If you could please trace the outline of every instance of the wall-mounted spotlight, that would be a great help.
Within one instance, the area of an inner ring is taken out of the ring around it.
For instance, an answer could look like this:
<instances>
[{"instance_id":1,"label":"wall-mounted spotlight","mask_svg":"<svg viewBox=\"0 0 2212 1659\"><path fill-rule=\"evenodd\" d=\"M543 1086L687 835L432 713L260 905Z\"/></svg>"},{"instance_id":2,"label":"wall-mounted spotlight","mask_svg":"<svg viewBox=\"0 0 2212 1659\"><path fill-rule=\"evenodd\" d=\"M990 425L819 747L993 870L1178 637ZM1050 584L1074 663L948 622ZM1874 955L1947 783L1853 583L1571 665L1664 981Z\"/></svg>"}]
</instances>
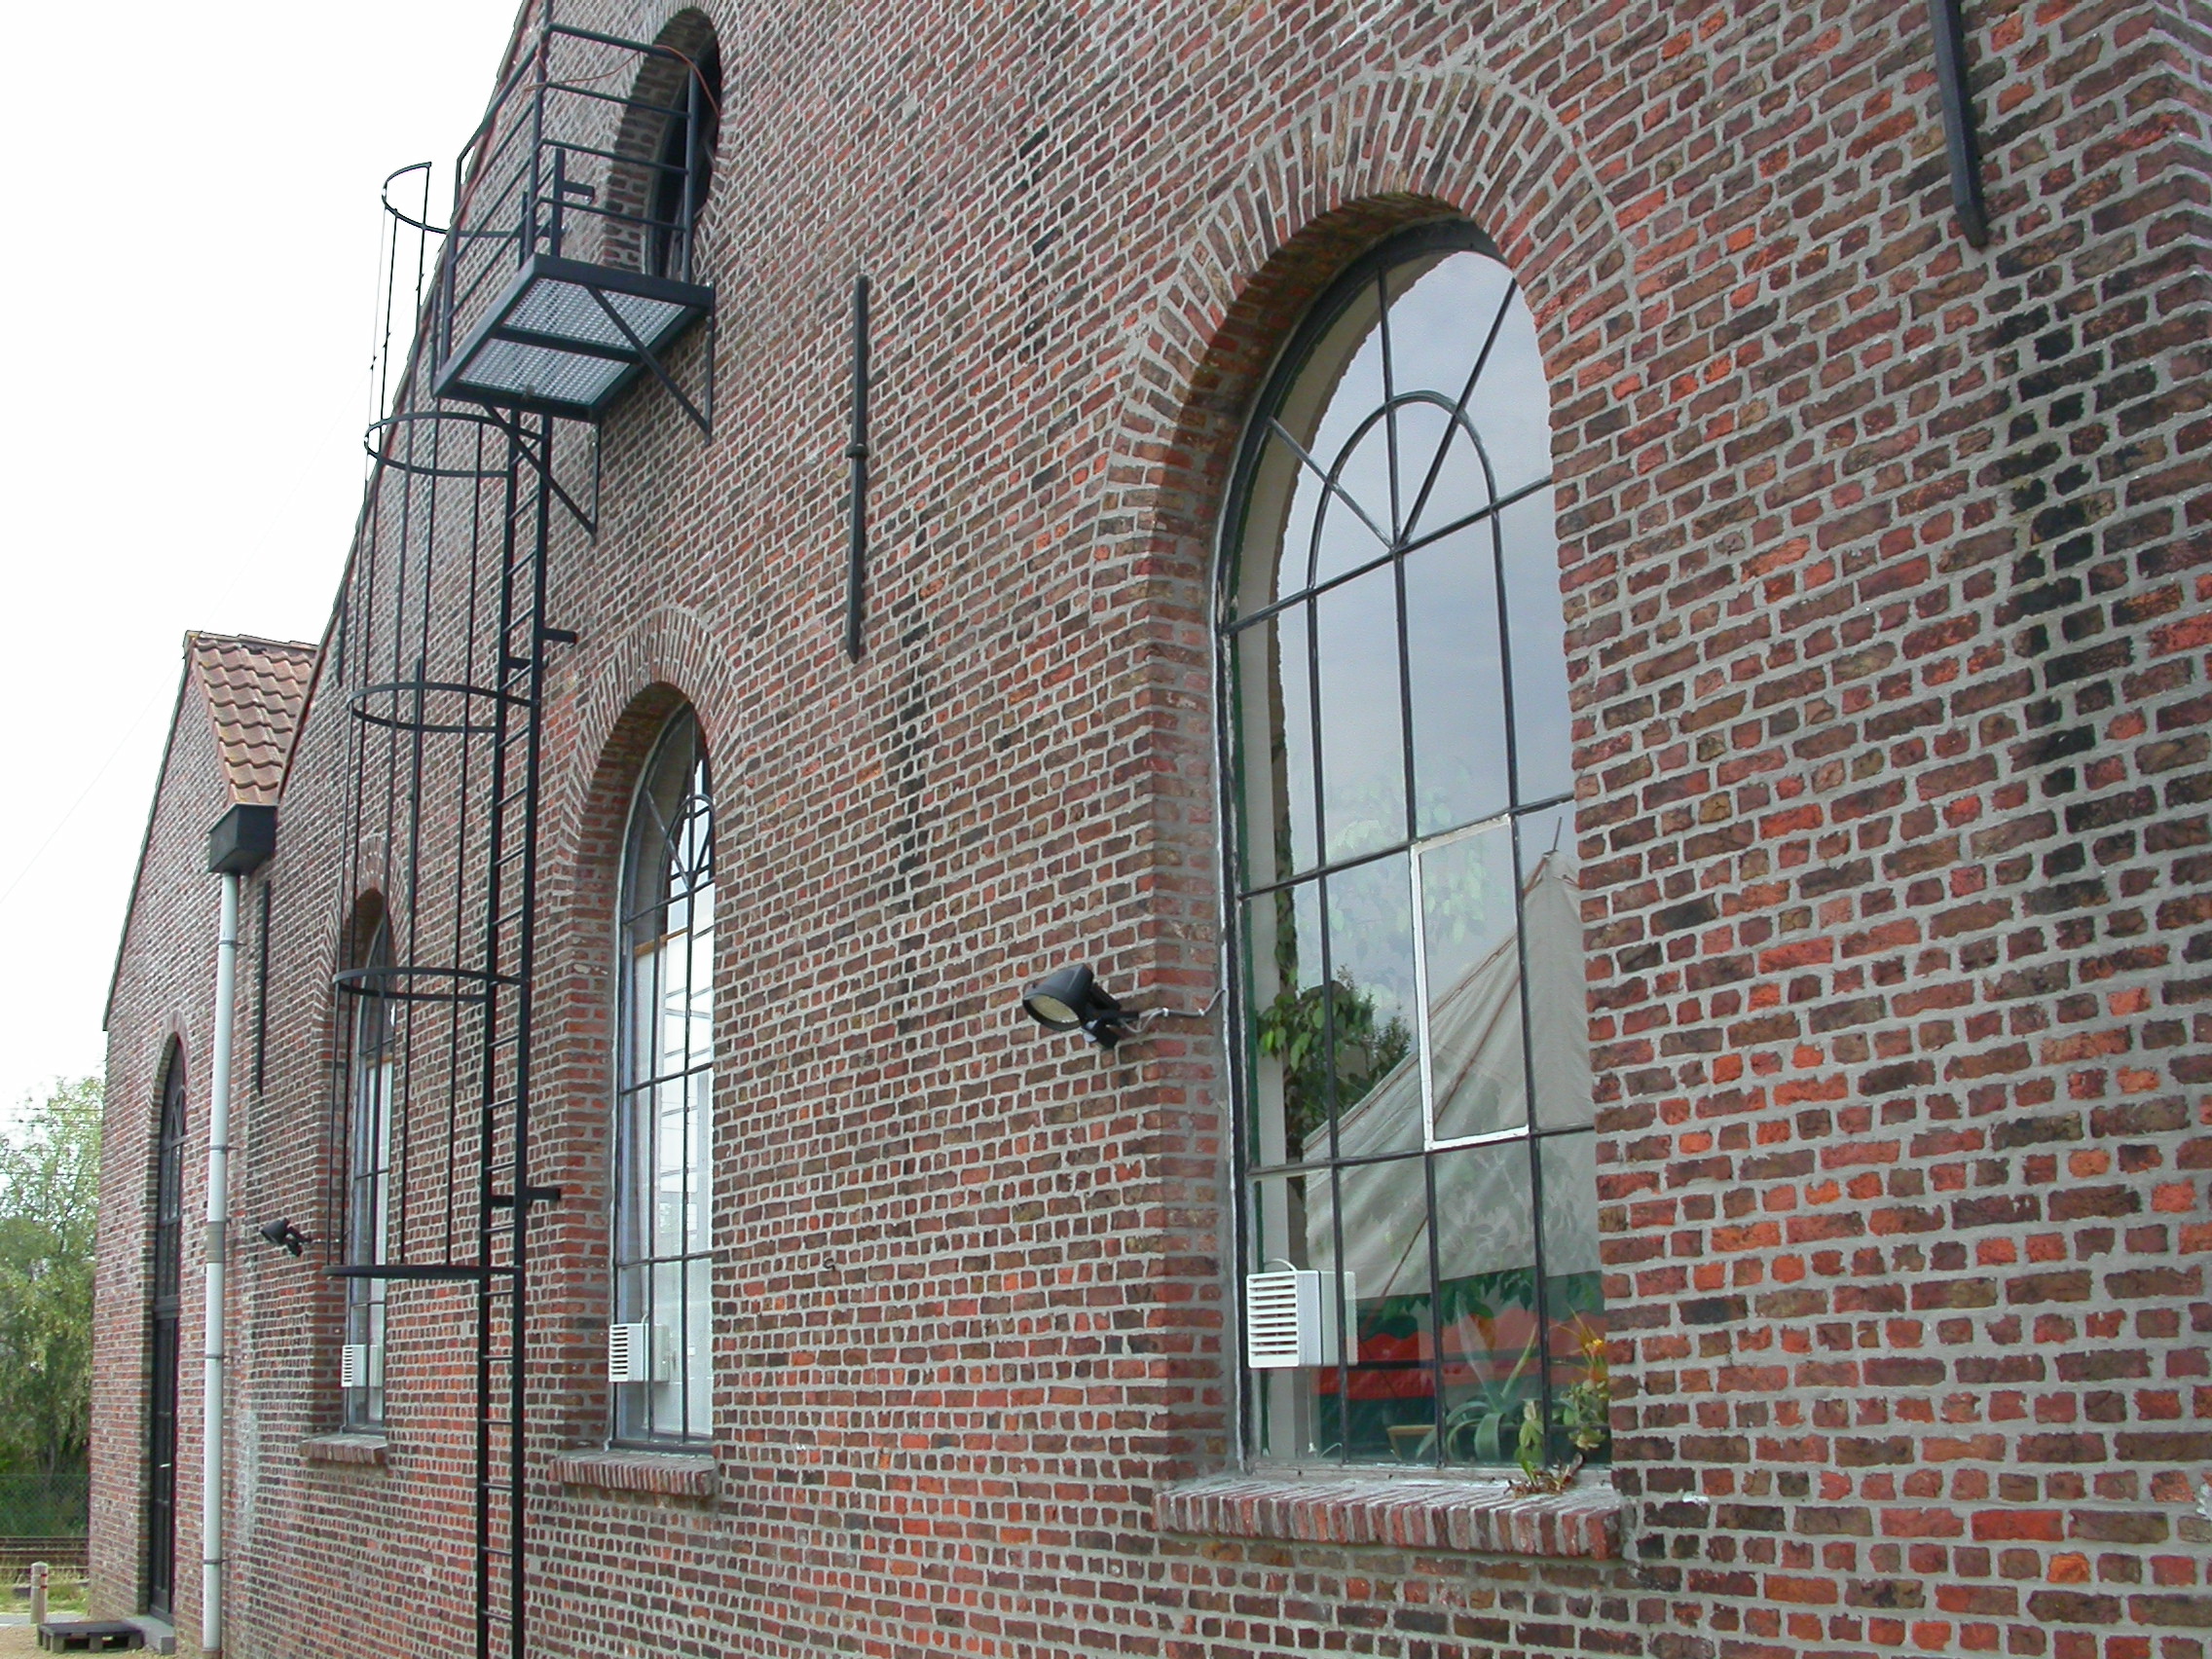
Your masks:
<instances>
[{"instance_id":1,"label":"wall-mounted spotlight","mask_svg":"<svg viewBox=\"0 0 2212 1659\"><path fill-rule=\"evenodd\" d=\"M1111 1048L1133 1031L1132 1021L1116 999L1097 986L1088 966L1075 965L1059 970L1024 991L1022 1002L1025 1012L1045 1027L1057 1031L1080 1031L1102 1047Z\"/></svg>"},{"instance_id":2,"label":"wall-mounted spotlight","mask_svg":"<svg viewBox=\"0 0 2212 1659\"><path fill-rule=\"evenodd\" d=\"M284 1249L295 1257L302 1255L304 1249L312 1240L298 1230L287 1218L263 1224L258 1230L260 1236L269 1243Z\"/></svg>"}]
</instances>

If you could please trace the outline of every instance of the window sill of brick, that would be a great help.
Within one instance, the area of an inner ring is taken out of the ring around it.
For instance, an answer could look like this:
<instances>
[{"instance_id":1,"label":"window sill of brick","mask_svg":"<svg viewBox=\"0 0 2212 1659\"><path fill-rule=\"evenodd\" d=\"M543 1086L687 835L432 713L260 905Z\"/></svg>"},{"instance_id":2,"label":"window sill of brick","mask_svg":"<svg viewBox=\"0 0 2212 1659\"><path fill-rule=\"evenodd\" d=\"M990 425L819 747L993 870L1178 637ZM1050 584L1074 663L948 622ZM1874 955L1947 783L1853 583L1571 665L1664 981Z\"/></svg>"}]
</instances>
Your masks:
<instances>
[{"instance_id":1,"label":"window sill of brick","mask_svg":"<svg viewBox=\"0 0 2212 1659\"><path fill-rule=\"evenodd\" d=\"M386 1435L369 1432L349 1431L305 1437L300 1443L301 1455L308 1462L338 1466L383 1468L387 1465L387 1444Z\"/></svg>"},{"instance_id":2,"label":"window sill of brick","mask_svg":"<svg viewBox=\"0 0 2212 1659\"><path fill-rule=\"evenodd\" d=\"M555 1481L565 1485L682 1498L711 1499L717 1491L717 1466L713 1456L608 1449L575 1449L553 1456L549 1473Z\"/></svg>"},{"instance_id":3,"label":"window sill of brick","mask_svg":"<svg viewBox=\"0 0 2212 1659\"><path fill-rule=\"evenodd\" d=\"M1476 1554L1610 1560L1620 1558L1620 1503L1608 1477L1586 1474L1577 1486L1559 1495L1515 1495L1503 1484L1375 1477L1261 1475L1209 1478L1166 1487L1155 1498L1155 1524L1161 1532Z\"/></svg>"}]
</instances>

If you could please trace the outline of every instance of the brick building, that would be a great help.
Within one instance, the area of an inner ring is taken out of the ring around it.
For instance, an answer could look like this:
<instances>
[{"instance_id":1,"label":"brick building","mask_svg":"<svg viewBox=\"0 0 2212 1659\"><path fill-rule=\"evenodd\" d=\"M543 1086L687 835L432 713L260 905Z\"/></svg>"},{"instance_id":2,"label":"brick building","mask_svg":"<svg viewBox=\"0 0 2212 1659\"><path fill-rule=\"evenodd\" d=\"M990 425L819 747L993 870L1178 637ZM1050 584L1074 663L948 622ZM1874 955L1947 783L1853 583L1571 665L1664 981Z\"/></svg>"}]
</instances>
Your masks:
<instances>
[{"instance_id":1,"label":"brick building","mask_svg":"<svg viewBox=\"0 0 2212 1659\"><path fill-rule=\"evenodd\" d=\"M275 804L276 851L242 879L231 1074L225 1647L253 1656L505 1652L516 1458L530 1653L1634 1653L1660 1659L1947 1652L2201 1659L2212 1632L2207 1039L2212 1037L2212 473L2206 463L2208 10L2197 0L1969 0L1952 115L1941 5L1719 3L771 7L583 1L520 19L412 355L402 351L332 631L316 648L195 636L112 993L93 1454L95 1611L166 1611L187 1652L202 1633L198 1342L217 909L208 829ZM1573 1475L1556 1494L1510 1487L1520 1456Z\"/></svg>"}]
</instances>

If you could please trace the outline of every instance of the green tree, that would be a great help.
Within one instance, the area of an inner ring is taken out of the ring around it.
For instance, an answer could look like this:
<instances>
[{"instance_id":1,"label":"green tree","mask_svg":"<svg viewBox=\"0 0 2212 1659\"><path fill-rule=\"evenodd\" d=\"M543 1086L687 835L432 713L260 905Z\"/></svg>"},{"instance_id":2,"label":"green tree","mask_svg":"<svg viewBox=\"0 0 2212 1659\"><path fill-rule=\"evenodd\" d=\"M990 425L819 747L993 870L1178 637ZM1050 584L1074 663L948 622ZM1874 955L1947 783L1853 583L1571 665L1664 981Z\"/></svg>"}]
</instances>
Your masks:
<instances>
[{"instance_id":1,"label":"green tree","mask_svg":"<svg viewBox=\"0 0 2212 1659\"><path fill-rule=\"evenodd\" d=\"M47 1475L83 1468L88 1445L94 1248L102 1085L96 1077L59 1084L12 1135L0 1140L0 1472Z\"/></svg>"}]
</instances>

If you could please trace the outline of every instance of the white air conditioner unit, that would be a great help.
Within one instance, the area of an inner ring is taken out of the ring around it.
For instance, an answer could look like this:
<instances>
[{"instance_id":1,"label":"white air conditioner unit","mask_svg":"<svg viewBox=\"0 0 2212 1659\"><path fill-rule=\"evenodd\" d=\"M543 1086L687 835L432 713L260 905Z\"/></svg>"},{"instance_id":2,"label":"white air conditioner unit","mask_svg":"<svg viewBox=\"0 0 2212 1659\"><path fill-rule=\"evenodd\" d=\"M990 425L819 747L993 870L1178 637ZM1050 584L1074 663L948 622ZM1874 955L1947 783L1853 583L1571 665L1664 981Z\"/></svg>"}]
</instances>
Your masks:
<instances>
[{"instance_id":1,"label":"white air conditioner unit","mask_svg":"<svg viewBox=\"0 0 2212 1659\"><path fill-rule=\"evenodd\" d=\"M1245 1329L1247 1365L1255 1369L1281 1369L1340 1365L1342 1348L1338 1274L1325 1271L1285 1269L1251 1272L1245 1276ZM1344 1293L1356 1301L1354 1281L1348 1272L1344 1275Z\"/></svg>"},{"instance_id":2,"label":"white air conditioner unit","mask_svg":"<svg viewBox=\"0 0 2212 1659\"><path fill-rule=\"evenodd\" d=\"M379 1386L383 1383L384 1352L382 1344L346 1344L341 1348L341 1386L349 1389Z\"/></svg>"},{"instance_id":3,"label":"white air conditioner unit","mask_svg":"<svg viewBox=\"0 0 2212 1659\"><path fill-rule=\"evenodd\" d=\"M651 1328L646 1322L611 1323L608 1331L608 1377L611 1383L648 1382L652 1380L651 1351Z\"/></svg>"}]
</instances>

